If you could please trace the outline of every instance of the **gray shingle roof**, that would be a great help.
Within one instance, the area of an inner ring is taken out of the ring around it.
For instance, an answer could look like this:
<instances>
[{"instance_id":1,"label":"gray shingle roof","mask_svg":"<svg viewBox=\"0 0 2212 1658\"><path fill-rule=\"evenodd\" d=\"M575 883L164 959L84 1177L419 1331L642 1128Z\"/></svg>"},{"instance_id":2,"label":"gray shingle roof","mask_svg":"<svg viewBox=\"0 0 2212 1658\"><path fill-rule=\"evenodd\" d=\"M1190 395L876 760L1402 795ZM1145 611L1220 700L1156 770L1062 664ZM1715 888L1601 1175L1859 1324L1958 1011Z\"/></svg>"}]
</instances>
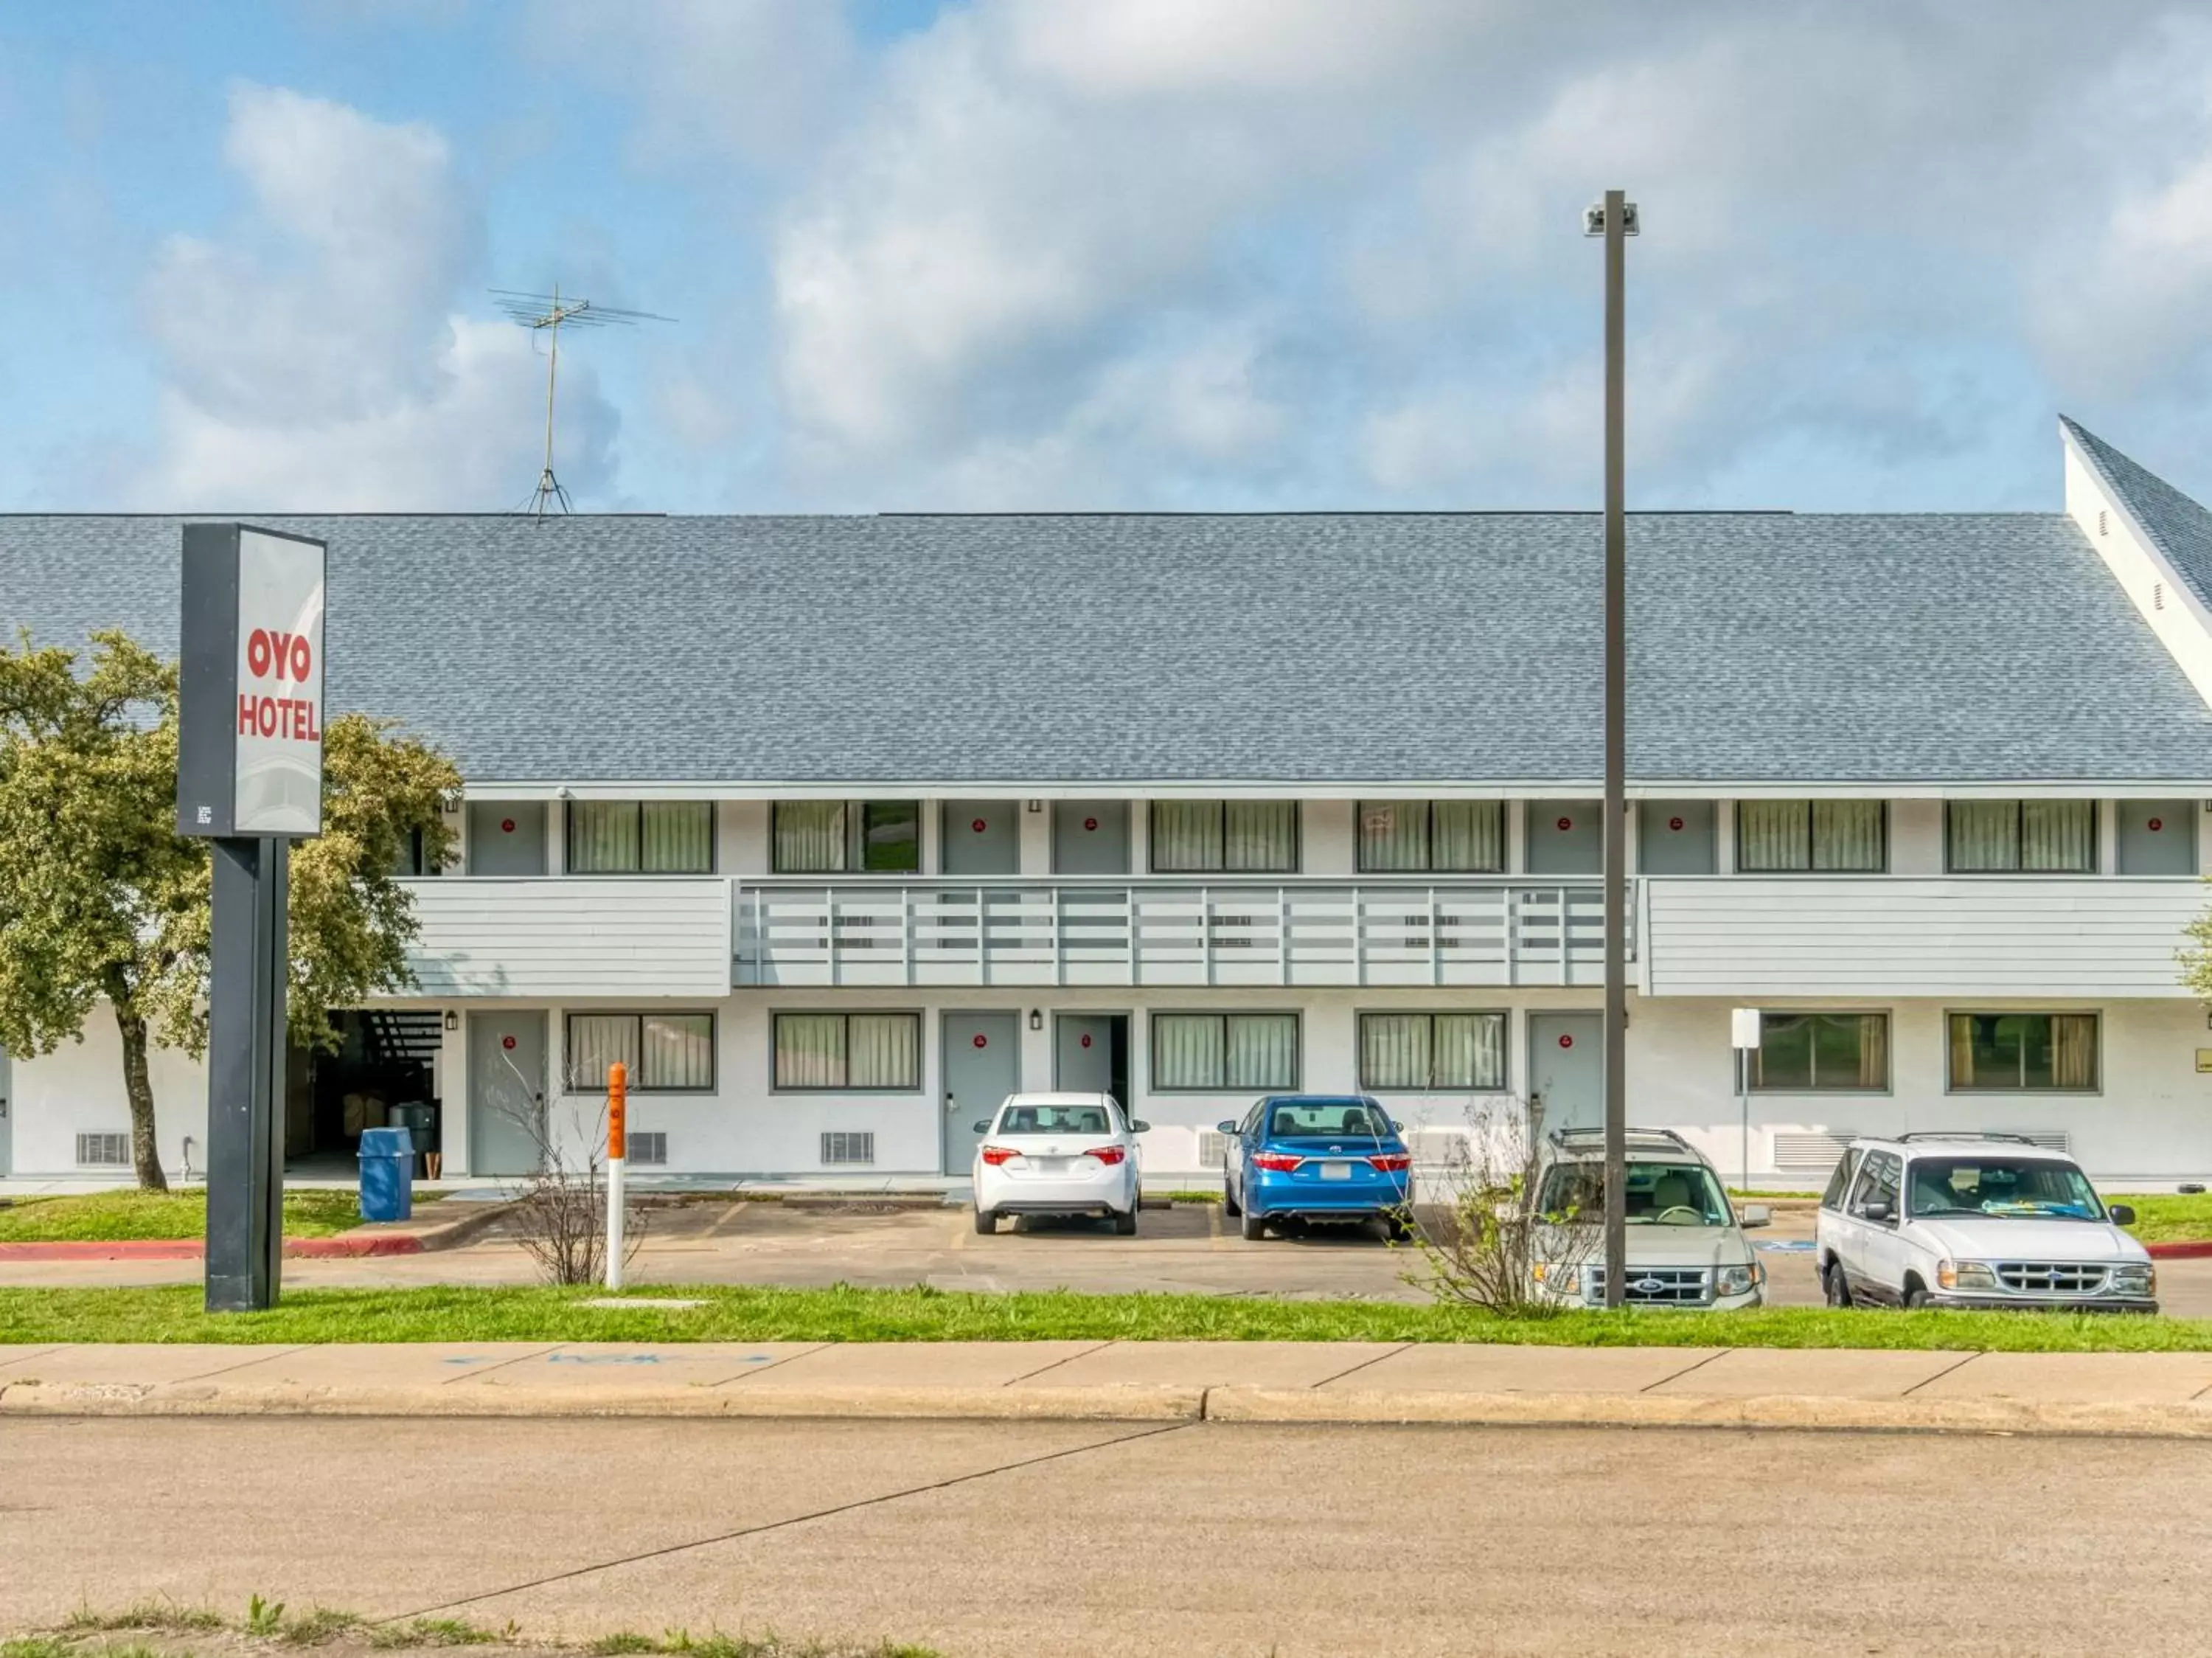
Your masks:
<instances>
[{"instance_id":1,"label":"gray shingle roof","mask_svg":"<svg viewBox=\"0 0 2212 1658\"><path fill-rule=\"evenodd\" d=\"M391 715L443 745L473 780L520 782L1590 782L1600 773L1600 521L1569 514L801 518L381 516L262 519L330 543L329 694L334 705ZM1644 782L2212 781L2212 716L2069 520L2056 515L1865 516L1771 515L1639 515L1631 524L1630 773ZM166 649L175 643L179 518L21 515L0 520L0 626L61 642L116 624Z\"/></svg>"},{"instance_id":2,"label":"gray shingle roof","mask_svg":"<svg viewBox=\"0 0 2212 1658\"><path fill-rule=\"evenodd\" d=\"M2182 578L2206 603L2212 603L2212 512L2073 421L2062 416L2061 423L2114 495L2126 505Z\"/></svg>"}]
</instances>

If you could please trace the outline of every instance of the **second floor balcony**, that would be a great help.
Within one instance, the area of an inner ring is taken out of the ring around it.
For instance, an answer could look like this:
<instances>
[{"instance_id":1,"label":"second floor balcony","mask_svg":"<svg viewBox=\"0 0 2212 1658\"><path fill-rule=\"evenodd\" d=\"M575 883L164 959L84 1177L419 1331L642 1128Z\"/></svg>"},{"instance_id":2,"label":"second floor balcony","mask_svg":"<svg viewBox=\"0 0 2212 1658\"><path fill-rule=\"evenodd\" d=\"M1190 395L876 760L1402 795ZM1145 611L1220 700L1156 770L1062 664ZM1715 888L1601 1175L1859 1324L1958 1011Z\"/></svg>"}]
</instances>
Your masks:
<instances>
[{"instance_id":1,"label":"second floor balcony","mask_svg":"<svg viewBox=\"0 0 2212 1658\"><path fill-rule=\"evenodd\" d=\"M746 986L1165 985L1291 986L1590 984L1602 978L1602 909L1597 882L1538 878L1300 880L1152 878L956 881L763 880L741 882L737 893L735 983Z\"/></svg>"}]
</instances>

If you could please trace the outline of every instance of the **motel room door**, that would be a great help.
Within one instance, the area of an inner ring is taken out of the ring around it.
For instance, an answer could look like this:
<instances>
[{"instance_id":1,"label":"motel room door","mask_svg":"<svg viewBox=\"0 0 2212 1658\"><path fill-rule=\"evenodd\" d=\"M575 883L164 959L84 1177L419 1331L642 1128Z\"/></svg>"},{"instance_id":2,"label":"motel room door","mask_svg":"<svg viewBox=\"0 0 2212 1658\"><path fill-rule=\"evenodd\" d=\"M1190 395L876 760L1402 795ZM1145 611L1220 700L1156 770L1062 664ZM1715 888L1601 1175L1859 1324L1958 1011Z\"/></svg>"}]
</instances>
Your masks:
<instances>
[{"instance_id":1,"label":"motel room door","mask_svg":"<svg viewBox=\"0 0 2212 1658\"><path fill-rule=\"evenodd\" d=\"M991 1119L1007 1095L1018 1091L1020 1080L1019 1015L1017 1012L947 1012L942 1021L943 1088L942 1137L944 1173L958 1178L971 1173L980 1137L972 1125Z\"/></svg>"},{"instance_id":2,"label":"motel room door","mask_svg":"<svg viewBox=\"0 0 2212 1658\"><path fill-rule=\"evenodd\" d=\"M1054 1088L1062 1091L1110 1093L1130 1118L1135 1115L1129 1093L1129 1018L1128 1015L1061 1014L1055 1015Z\"/></svg>"},{"instance_id":3,"label":"motel room door","mask_svg":"<svg viewBox=\"0 0 2212 1658\"><path fill-rule=\"evenodd\" d=\"M540 1142L545 1131L546 1015L542 1009L505 1012L471 1012L468 1015L468 1133L471 1175L526 1175L540 1168Z\"/></svg>"},{"instance_id":4,"label":"motel room door","mask_svg":"<svg viewBox=\"0 0 2212 1658\"><path fill-rule=\"evenodd\" d=\"M1603 1126L1602 1015L1595 1011L1529 1015L1528 1022L1531 1109L1541 1134L1568 1128L1600 1128Z\"/></svg>"}]
</instances>

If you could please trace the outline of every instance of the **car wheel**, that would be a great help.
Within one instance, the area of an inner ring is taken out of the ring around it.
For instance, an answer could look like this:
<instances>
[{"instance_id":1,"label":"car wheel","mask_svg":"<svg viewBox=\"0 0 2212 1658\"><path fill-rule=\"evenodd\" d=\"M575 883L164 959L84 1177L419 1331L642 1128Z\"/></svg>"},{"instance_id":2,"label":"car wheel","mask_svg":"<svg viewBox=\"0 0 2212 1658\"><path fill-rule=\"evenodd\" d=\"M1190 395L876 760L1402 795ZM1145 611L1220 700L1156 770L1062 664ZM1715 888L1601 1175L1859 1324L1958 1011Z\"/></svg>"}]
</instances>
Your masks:
<instances>
[{"instance_id":1,"label":"car wheel","mask_svg":"<svg viewBox=\"0 0 2212 1658\"><path fill-rule=\"evenodd\" d=\"M998 1229L999 1217L995 1211L984 1210L979 1207L974 1210L975 1230L980 1234L994 1234Z\"/></svg>"},{"instance_id":2,"label":"car wheel","mask_svg":"<svg viewBox=\"0 0 2212 1658\"><path fill-rule=\"evenodd\" d=\"M1125 1212L1117 1211L1114 1216L1115 1231L1119 1236L1134 1236L1138 1229L1138 1211L1134 1207Z\"/></svg>"},{"instance_id":3,"label":"car wheel","mask_svg":"<svg viewBox=\"0 0 2212 1658\"><path fill-rule=\"evenodd\" d=\"M1854 1301L1841 1260L1832 1260L1824 1276L1826 1304L1831 1308L1846 1309L1854 1306Z\"/></svg>"},{"instance_id":4,"label":"car wheel","mask_svg":"<svg viewBox=\"0 0 2212 1658\"><path fill-rule=\"evenodd\" d=\"M1242 1213L1242 1208L1237 1201L1234 1186L1227 1179L1224 1173L1224 1210L1226 1217L1237 1219Z\"/></svg>"},{"instance_id":5,"label":"car wheel","mask_svg":"<svg viewBox=\"0 0 2212 1658\"><path fill-rule=\"evenodd\" d=\"M1392 1242L1412 1242L1417 1235L1417 1229L1410 1216L1405 1213L1394 1211L1385 1216L1383 1221L1385 1237Z\"/></svg>"},{"instance_id":6,"label":"car wheel","mask_svg":"<svg viewBox=\"0 0 2212 1658\"><path fill-rule=\"evenodd\" d=\"M1263 1216L1248 1208L1242 1211L1241 1235L1245 1240L1256 1241L1263 1239L1266 1222Z\"/></svg>"},{"instance_id":7,"label":"car wheel","mask_svg":"<svg viewBox=\"0 0 2212 1658\"><path fill-rule=\"evenodd\" d=\"M1924 1310L1929 1308L1931 1300L1930 1292L1923 1285L1914 1281L1908 1288L1904 1299L1904 1307L1908 1310Z\"/></svg>"}]
</instances>

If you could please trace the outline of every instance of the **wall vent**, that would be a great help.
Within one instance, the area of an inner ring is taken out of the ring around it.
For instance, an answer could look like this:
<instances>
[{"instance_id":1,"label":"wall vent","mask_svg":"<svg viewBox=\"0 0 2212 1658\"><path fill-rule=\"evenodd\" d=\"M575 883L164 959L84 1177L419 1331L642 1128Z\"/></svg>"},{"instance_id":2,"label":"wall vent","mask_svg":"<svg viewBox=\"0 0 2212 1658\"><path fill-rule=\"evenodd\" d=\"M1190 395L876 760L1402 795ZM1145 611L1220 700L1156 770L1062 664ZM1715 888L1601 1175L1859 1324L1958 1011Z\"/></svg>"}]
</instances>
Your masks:
<instances>
[{"instance_id":1,"label":"wall vent","mask_svg":"<svg viewBox=\"0 0 2212 1658\"><path fill-rule=\"evenodd\" d=\"M80 1167L127 1167L131 1163L131 1140L128 1133L78 1133L76 1137L76 1161Z\"/></svg>"},{"instance_id":2,"label":"wall vent","mask_svg":"<svg viewBox=\"0 0 2212 1658\"><path fill-rule=\"evenodd\" d=\"M632 1166L664 1165L667 1162L667 1135L665 1131L632 1131L626 1134L627 1162Z\"/></svg>"},{"instance_id":3,"label":"wall vent","mask_svg":"<svg viewBox=\"0 0 2212 1658\"><path fill-rule=\"evenodd\" d=\"M1210 1170L1224 1168L1226 1160L1227 1137L1217 1131L1201 1131L1199 1136L1198 1167Z\"/></svg>"},{"instance_id":4,"label":"wall vent","mask_svg":"<svg viewBox=\"0 0 2212 1658\"><path fill-rule=\"evenodd\" d=\"M2064 1155L2070 1155L2070 1137L2069 1133L2062 1131L2021 1131L2027 1138L2040 1148Z\"/></svg>"},{"instance_id":5,"label":"wall vent","mask_svg":"<svg viewBox=\"0 0 2212 1658\"><path fill-rule=\"evenodd\" d=\"M2154 608L2157 611L2163 611L2166 607L2166 587L2160 580L2154 584Z\"/></svg>"},{"instance_id":6,"label":"wall vent","mask_svg":"<svg viewBox=\"0 0 2212 1658\"><path fill-rule=\"evenodd\" d=\"M1782 1132L1773 1134L1773 1157L1775 1168L1815 1172L1824 1176L1832 1171L1847 1148L1851 1136L1821 1132Z\"/></svg>"},{"instance_id":7,"label":"wall vent","mask_svg":"<svg viewBox=\"0 0 2212 1658\"><path fill-rule=\"evenodd\" d=\"M1416 1161L1425 1166L1464 1170L1471 1167L1474 1149L1472 1132L1468 1129L1425 1127L1413 1131L1408 1138Z\"/></svg>"},{"instance_id":8,"label":"wall vent","mask_svg":"<svg viewBox=\"0 0 2212 1658\"><path fill-rule=\"evenodd\" d=\"M2107 537L2109 533L2109 515L2107 510L2100 509L2098 515L2098 533L2100 539Z\"/></svg>"},{"instance_id":9,"label":"wall vent","mask_svg":"<svg viewBox=\"0 0 2212 1658\"><path fill-rule=\"evenodd\" d=\"M825 1165L872 1165L875 1161L875 1137L872 1131L823 1131L820 1137L821 1162Z\"/></svg>"}]
</instances>

